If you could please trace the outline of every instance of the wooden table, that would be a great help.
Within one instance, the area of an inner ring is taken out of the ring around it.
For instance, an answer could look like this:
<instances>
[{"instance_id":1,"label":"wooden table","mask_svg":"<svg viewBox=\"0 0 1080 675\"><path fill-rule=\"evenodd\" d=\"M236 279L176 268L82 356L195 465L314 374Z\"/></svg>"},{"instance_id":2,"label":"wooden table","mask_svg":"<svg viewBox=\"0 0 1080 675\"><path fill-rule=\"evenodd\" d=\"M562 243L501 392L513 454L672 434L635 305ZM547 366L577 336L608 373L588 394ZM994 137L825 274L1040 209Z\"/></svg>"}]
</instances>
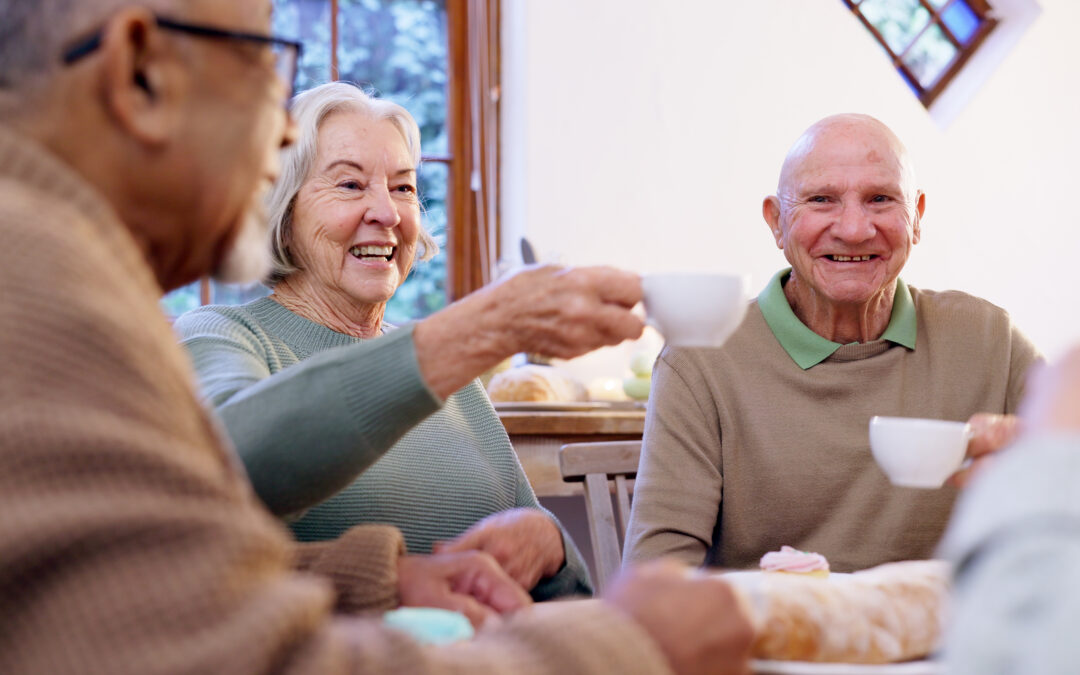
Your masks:
<instances>
[{"instance_id":1,"label":"wooden table","mask_svg":"<svg viewBox=\"0 0 1080 675\"><path fill-rule=\"evenodd\" d=\"M577 442L639 440L643 433L645 414L643 409L630 410L542 411L499 411L499 417L506 429L524 470L538 497L570 496L583 495L581 483L563 483L558 464L558 450L564 443Z\"/></svg>"}]
</instances>

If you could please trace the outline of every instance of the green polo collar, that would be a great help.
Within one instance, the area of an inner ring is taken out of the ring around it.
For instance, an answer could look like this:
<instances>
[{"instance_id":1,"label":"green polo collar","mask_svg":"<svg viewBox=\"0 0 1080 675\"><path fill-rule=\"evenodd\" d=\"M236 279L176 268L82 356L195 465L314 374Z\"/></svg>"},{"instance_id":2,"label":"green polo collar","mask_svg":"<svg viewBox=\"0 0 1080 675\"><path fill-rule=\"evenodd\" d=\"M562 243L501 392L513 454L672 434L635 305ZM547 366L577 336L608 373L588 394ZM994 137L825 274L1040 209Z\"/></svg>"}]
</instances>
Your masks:
<instances>
[{"instance_id":1,"label":"green polo collar","mask_svg":"<svg viewBox=\"0 0 1080 675\"><path fill-rule=\"evenodd\" d=\"M843 345L829 340L815 333L799 320L791 308L784 293L783 286L790 274L792 268L787 268L774 275L758 297L758 305L767 324L783 348L804 371L823 361ZM913 350L916 342L917 324L915 308L910 291L902 279L898 279L890 321L881 339L885 339Z\"/></svg>"}]
</instances>

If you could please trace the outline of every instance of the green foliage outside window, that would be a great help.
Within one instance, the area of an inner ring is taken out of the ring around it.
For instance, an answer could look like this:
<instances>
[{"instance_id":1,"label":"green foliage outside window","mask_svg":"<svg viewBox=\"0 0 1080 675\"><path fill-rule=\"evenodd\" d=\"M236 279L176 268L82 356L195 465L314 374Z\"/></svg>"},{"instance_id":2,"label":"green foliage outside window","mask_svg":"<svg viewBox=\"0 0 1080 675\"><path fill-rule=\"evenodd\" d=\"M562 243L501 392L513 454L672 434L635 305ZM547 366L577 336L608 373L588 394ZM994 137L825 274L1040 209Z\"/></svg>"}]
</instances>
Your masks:
<instances>
[{"instance_id":1,"label":"green foliage outside window","mask_svg":"<svg viewBox=\"0 0 1080 675\"><path fill-rule=\"evenodd\" d=\"M337 51L340 80L357 83L371 93L395 101L409 110L420 126L424 156L445 156L447 152L447 40L445 0L340 0L337 21L339 46ZM385 319L395 324L425 316L446 305L446 201L448 168L444 162L426 161L420 166L419 187L424 210L423 224L443 249L432 261L416 263L409 277L388 304ZM274 0L274 33L297 38L305 43L297 86L302 90L331 80L331 6L329 0ZM270 292L259 284L240 287L216 284L212 285L212 302L230 304L245 302ZM162 302L163 309L173 317L199 305L199 285L194 284L169 294Z\"/></svg>"}]
</instances>

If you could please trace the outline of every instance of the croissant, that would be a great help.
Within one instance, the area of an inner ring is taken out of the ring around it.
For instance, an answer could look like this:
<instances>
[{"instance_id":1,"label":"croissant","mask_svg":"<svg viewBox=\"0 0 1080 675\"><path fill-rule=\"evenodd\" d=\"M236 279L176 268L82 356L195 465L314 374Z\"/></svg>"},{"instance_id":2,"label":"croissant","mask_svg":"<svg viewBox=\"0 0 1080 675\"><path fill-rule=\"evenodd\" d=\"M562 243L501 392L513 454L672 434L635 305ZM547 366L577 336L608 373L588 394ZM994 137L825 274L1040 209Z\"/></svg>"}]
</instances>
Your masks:
<instances>
[{"instance_id":1,"label":"croissant","mask_svg":"<svg viewBox=\"0 0 1080 675\"><path fill-rule=\"evenodd\" d=\"M834 573L825 579L803 575L768 572L738 573L724 576L744 592L757 629L753 655L758 659L877 664L909 660L927 656L938 646L946 616L951 571L947 562L930 560L890 563L848 575Z\"/></svg>"}]
</instances>

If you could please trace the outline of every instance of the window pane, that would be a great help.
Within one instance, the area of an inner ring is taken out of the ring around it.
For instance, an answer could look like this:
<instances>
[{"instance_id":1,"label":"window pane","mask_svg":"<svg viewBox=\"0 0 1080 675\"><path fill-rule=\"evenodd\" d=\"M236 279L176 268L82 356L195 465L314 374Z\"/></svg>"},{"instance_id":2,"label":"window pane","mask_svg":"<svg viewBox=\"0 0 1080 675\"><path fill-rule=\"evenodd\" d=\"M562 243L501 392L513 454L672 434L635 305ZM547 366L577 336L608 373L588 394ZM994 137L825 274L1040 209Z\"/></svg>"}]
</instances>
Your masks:
<instances>
[{"instance_id":1,"label":"window pane","mask_svg":"<svg viewBox=\"0 0 1080 675\"><path fill-rule=\"evenodd\" d=\"M860 4L859 8L866 19L879 31L889 47L896 54L902 54L909 44L928 22L930 12L917 0L866 0Z\"/></svg>"},{"instance_id":2,"label":"window pane","mask_svg":"<svg viewBox=\"0 0 1080 675\"><path fill-rule=\"evenodd\" d=\"M245 303L265 296L270 293L270 289L259 282L247 284L225 284L211 281L211 303L215 304L236 305Z\"/></svg>"},{"instance_id":3,"label":"window pane","mask_svg":"<svg viewBox=\"0 0 1080 675\"><path fill-rule=\"evenodd\" d=\"M420 128L424 155L447 155L447 24L445 0L339 0L339 78L372 87L378 95L403 105L415 118ZM423 222L444 251L430 261L415 263L411 274L387 305L386 320L395 323L422 318L446 304L446 217L445 202L448 168L442 163L426 162L419 173L420 189L426 212Z\"/></svg>"},{"instance_id":4,"label":"window pane","mask_svg":"<svg viewBox=\"0 0 1080 675\"><path fill-rule=\"evenodd\" d=\"M449 169L446 164L439 162L424 162L421 167L418 179L424 206L423 225L440 246L440 252L434 258L425 262L416 261L408 278L387 304L385 318L389 323L397 324L426 316L446 305L446 193Z\"/></svg>"},{"instance_id":5,"label":"window pane","mask_svg":"<svg viewBox=\"0 0 1080 675\"><path fill-rule=\"evenodd\" d=\"M195 282L170 292L161 299L160 304L162 310L170 317L174 318L201 305L200 292L200 282Z\"/></svg>"},{"instance_id":6,"label":"window pane","mask_svg":"<svg viewBox=\"0 0 1080 675\"><path fill-rule=\"evenodd\" d=\"M925 89L929 89L946 69L956 55L957 49L948 39L939 26L935 24L921 36L904 58L904 62L912 71L921 86Z\"/></svg>"},{"instance_id":7,"label":"window pane","mask_svg":"<svg viewBox=\"0 0 1080 675\"><path fill-rule=\"evenodd\" d=\"M304 46L298 73L297 84L298 90L303 90L330 80L330 0L274 0L273 29L276 33L302 41Z\"/></svg>"},{"instance_id":8,"label":"window pane","mask_svg":"<svg viewBox=\"0 0 1080 675\"><path fill-rule=\"evenodd\" d=\"M942 14L942 19L945 25L962 44L967 44L974 35L980 23L979 18L964 0L955 0Z\"/></svg>"},{"instance_id":9,"label":"window pane","mask_svg":"<svg viewBox=\"0 0 1080 675\"><path fill-rule=\"evenodd\" d=\"M446 132L447 40L445 0L341 0L339 6L339 63L340 79L373 87L380 96L393 100L407 108L420 126L424 154L445 155L448 147Z\"/></svg>"}]
</instances>

